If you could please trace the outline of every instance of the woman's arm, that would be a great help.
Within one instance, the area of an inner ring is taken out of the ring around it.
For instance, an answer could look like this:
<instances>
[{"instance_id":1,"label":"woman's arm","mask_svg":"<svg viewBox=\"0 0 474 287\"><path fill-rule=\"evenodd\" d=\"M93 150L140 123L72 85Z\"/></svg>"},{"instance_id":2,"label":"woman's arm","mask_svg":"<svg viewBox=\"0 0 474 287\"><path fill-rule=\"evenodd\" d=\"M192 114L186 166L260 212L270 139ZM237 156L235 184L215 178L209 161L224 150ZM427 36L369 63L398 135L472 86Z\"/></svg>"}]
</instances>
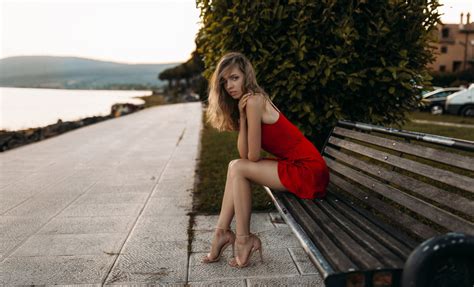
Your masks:
<instances>
[{"instance_id":1,"label":"woman's arm","mask_svg":"<svg viewBox=\"0 0 474 287\"><path fill-rule=\"evenodd\" d=\"M247 136L248 138L248 159L252 161L256 161L260 160L261 144L261 122L263 110L265 102L263 96L257 95L259 96L253 96L248 99L246 107L248 130Z\"/></svg>"},{"instance_id":2,"label":"woman's arm","mask_svg":"<svg viewBox=\"0 0 474 287\"><path fill-rule=\"evenodd\" d=\"M247 120L245 116L241 114L240 119L240 127L238 137L238 148L239 154L241 159L247 159L248 148L247 137Z\"/></svg>"},{"instance_id":3,"label":"woman's arm","mask_svg":"<svg viewBox=\"0 0 474 287\"><path fill-rule=\"evenodd\" d=\"M245 159L249 158L248 157L248 153L247 130L247 125L246 106L250 93L247 93L240 98L238 105L240 118L239 121L239 132L238 136L237 147L239 152L240 158Z\"/></svg>"}]
</instances>

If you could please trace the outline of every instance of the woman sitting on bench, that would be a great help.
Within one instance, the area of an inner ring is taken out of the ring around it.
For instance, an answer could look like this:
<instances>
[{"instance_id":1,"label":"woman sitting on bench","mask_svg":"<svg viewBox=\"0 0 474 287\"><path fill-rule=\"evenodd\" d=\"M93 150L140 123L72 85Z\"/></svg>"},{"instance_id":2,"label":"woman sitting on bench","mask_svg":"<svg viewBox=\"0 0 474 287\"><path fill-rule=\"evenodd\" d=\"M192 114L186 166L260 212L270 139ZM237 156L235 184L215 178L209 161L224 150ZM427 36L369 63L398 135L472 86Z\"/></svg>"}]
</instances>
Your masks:
<instances>
[{"instance_id":1,"label":"woman sitting on bench","mask_svg":"<svg viewBox=\"0 0 474 287\"><path fill-rule=\"evenodd\" d=\"M263 262L261 240L255 235L250 233L251 201L251 193L250 182L266 186L274 190L293 192L297 197L310 199L324 197L329 179L329 173L325 162L316 148L278 109L272 102L266 92L257 84L254 70L248 59L240 53L233 52L225 55L221 58L210 81L209 90L209 105L207 111L207 121L220 131L238 131L238 148L240 159L233 160L229 163L225 188L221 209L210 251L201 261L205 263L217 262L226 248L232 244L234 257L229 263L230 266L242 268L248 266L252 253L258 250ZM275 158L260 158L261 148L277 157ZM235 212L236 218L236 236L229 228Z\"/></svg>"}]
</instances>

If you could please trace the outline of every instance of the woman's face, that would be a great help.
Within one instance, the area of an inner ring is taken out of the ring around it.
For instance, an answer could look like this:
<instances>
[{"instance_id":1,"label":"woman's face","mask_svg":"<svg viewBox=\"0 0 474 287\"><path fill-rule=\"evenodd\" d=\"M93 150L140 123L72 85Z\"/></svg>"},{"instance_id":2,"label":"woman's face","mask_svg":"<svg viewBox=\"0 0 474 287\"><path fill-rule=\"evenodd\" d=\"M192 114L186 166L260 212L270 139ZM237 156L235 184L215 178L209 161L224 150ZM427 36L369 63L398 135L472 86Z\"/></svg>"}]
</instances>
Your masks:
<instances>
[{"instance_id":1,"label":"woman's face","mask_svg":"<svg viewBox=\"0 0 474 287\"><path fill-rule=\"evenodd\" d=\"M241 98L243 94L243 89L242 91L244 80L243 74L238 67L231 67L228 72L224 75L222 80L225 89L229 94L232 98L237 100Z\"/></svg>"}]
</instances>

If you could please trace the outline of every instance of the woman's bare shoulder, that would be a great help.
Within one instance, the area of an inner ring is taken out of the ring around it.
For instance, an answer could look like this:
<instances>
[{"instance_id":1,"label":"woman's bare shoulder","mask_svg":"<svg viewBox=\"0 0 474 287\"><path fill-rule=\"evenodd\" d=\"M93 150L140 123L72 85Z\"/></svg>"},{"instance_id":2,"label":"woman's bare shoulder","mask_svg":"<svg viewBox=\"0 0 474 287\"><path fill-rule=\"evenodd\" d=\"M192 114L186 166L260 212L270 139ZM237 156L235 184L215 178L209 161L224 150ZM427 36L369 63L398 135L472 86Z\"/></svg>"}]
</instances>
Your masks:
<instances>
[{"instance_id":1,"label":"woman's bare shoulder","mask_svg":"<svg viewBox=\"0 0 474 287\"><path fill-rule=\"evenodd\" d=\"M252 93L252 96L256 96L260 98L266 98L266 97L263 93L257 92L256 93Z\"/></svg>"},{"instance_id":2,"label":"woman's bare shoulder","mask_svg":"<svg viewBox=\"0 0 474 287\"><path fill-rule=\"evenodd\" d=\"M265 101L265 96L261 93L253 93L255 94L251 94L251 95L248 99L248 103L251 103L255 105L262 105Z\"/></svg>"}]
</instances>

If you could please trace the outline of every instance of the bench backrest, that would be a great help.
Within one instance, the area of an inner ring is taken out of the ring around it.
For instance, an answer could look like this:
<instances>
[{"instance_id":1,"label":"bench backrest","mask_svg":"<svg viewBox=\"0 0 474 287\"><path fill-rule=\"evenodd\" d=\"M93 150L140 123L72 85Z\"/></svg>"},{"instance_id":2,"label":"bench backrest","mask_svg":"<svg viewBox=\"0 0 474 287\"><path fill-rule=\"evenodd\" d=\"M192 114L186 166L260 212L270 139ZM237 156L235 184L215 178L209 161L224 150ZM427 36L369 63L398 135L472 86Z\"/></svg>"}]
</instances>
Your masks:
<instances>
[{"instance_id":1,"label":"bench backrest","mask_svg":"<svg viewBox=\"0 0 474 287\"><path fill-rule=\"evenodd\" d=\"M474 142L467 141L364 124L344 121L340 121L329 137L322 153L330 169L330 181L329 192L350 202L355 202L398 228L404 230L415 239L424 240L448 232L463 232L474 236Z\"/></svg>"}]
</instances>

